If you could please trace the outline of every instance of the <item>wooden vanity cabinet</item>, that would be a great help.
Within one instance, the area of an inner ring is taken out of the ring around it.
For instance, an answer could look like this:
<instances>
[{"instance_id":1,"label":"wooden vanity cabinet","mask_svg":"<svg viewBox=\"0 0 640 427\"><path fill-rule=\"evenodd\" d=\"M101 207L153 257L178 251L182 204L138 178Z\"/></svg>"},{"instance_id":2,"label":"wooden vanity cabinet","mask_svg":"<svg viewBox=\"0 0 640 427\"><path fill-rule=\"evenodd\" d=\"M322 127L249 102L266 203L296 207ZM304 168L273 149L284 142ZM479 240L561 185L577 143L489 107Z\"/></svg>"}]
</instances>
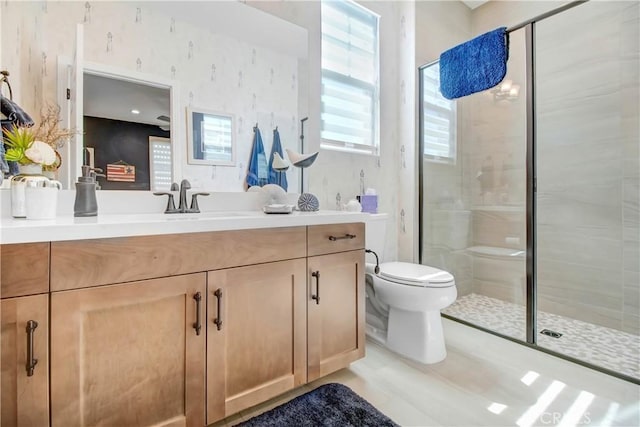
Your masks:
<instances>
[{"instance_id":1,"label":"wooden vanity cabinet","mask_svg":"<svg viewBox=\"0 0 640 427\"><path fill-rule=\"evenodd\" d=\"M197 273L121 284L57 292L51 294L51 425L60 427L105 425L118 426L186 426L200 427L204 426L205 354L206 273Z\"/></svg>"},{"instance_id":2,"label":"wooden vanity cabinet","mask_svg":"<svg viewBox=\"0 0 640 427\"><path fill-rule=\"evenodd\" d=\"M364 223L180 234L170 236L172 248L166 250L169 237L160 235L0 246L2 282L2 336L1 347L2 387L1 425L70 427L100 425L123 426L171 426L202 427L274 397L344 367L364 356ZM29 354L38 361L31 377L26 372ZM39 326L32 332L33 344L27 334L27 323L33 319ZM28 269L22 261L25 257L33 261Z\"/></svg>"},{"instance_id":3,"label":"wooden vanity cabinet","mask_svg":"<svg viewBox=\"0 0 640 427\"><path fill-rule=\"evenodd\" d=\"M308 373L307 380L311 381L348 366L352 362L365 356L364 244L364 223L312 226L308 227L308 289L307 293L308 319Z\"/></svg>"},{"instance_id":4,"label":"wooden vanity cabinet","mask_svg":"<svg viewBox=\"0 0 640 427\"><path fill-rule=\"evenodd\" d=\"M0 423L4 426L24 426L43 427L49 425L49 393L48 322L49 318L48 307L48 294L2 299L1 304L1 410Z\"/></svg>"},{"instance_id":5,"label":"wooden vanity cabinet","mask_svg":"<svg viewBox=\"0 0 640 427\"><path fill-rule=\"evenodd\" d=\"M6 298L39 294L45 293L49 293L49 272L50 244L47 242L33 243L9 244L0 245L0 294L2 298Z\"/></svg>"},{"instance_id":6,"label":"wooden vanity cabinet","mask_svg":"<svg viewBox=\"0 0 640 427\"><path fill-rule=\"evenodd\" d=\"M207 301L207 425L290 390L306 382L307 341L306 302L306 258L290 260L208 272Z\"/></svg>"}]
</instances>

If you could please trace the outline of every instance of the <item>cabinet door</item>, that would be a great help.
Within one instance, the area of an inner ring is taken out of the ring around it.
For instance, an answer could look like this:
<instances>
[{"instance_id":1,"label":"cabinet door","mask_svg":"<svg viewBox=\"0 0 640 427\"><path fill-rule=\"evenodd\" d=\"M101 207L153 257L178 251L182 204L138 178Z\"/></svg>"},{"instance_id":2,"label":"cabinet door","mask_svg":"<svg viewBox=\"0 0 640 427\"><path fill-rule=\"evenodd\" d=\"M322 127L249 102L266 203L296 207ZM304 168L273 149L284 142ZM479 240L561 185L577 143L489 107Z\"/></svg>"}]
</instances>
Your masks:
<instances>
[{"instance_id":1,"label":"cabinet door","mask_svg":"<svg viewBox=\"0 0 640 427\"><path fill-rule=\"evenodd\" d=\"M308 258L308 293L307 297L308 311L308 382L347 366L352 362L364 356L365 332L364 254L363 249Z\"/></svg>"},{"instance_id":2,"label":"cabinet door","mask_svg":"<svg viewBox=\"0 0 640 427\"><path fill-rule=\"evenodd\" d=\"M1 302L1 397L1 424L7 426L49 426L48 383L48 293L34 296L6 299ZM32 370L27 368L37 360Z\"/></svg>"},{"instance_id":3,"label":"cabinet door","mask_svg":"<svg viewBox=\"0 0 640 427\"><path fill-rule=\"evenodd\" d=\"M208 272L207 367L207 420L208 424L271 398L306 382L306 315L305 290L306 286L305 259L293 260Z\"/></svg>"},{"instance_id":4,"label":"cabinet door","mask_svg":"<svg viewBox=\"0 0 640 427\"><path fill-rule=\"evenodd\" d=\"M116 285L53 293L51 299L51 414L53 426L196 426L204 426L205 329L196 332L197 325L204 326L206 277L204 273L199 273Z\"/></svg>"}]
</instances>

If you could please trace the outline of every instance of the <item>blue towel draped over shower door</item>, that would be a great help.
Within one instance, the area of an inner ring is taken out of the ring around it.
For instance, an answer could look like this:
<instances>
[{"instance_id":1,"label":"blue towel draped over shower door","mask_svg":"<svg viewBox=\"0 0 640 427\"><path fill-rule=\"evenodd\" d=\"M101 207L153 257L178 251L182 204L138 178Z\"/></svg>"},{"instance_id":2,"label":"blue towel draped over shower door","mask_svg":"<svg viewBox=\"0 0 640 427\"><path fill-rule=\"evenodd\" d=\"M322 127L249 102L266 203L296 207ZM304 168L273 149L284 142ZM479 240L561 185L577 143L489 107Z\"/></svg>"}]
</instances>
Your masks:
<instances>
[{"instance_id":1,"label":"blue towel draped over shower door","mask_svg":"<svg viewBox=\"0 0 640 427\"><path fill-rule=\"evenodd\" d=\"M278 153L280 157L284 157L283 154L279 132L276 126L274 130L273 142L268 166L269 176L268 180L269 184L273 184L280 185L286 192L288 188L288 184L286 176L286 171L280 171L273 169L274 153Z\"/></svg>"},{"instance_id":2,"label":"blue towel draped over shower door","mask_svg":"<svg viewBox=\"0 0 640 427\"><path fill-rule=\"evenodd\" d=\"M263 142L259 128L255 125L254 130L254 137L253 144L246 180L246 182L249 187L254 186L258 186L262 187L268 183L268 167L264 150Z\"/></svg>"},{"instance_id":3,"label":"blue towel draped over shower door","mask_svg":"<svg viewBox=\"0 0 640 427\"><path fill-rule=\"evenodd\" d=\"M440 57L440 87L442 95L448 99L453 99L468 95L494 87L502 81L507 72L508 46L508 35L504 26L481 35L469 41L454 47L442 53Z\"/></svg>"}]
</instances>

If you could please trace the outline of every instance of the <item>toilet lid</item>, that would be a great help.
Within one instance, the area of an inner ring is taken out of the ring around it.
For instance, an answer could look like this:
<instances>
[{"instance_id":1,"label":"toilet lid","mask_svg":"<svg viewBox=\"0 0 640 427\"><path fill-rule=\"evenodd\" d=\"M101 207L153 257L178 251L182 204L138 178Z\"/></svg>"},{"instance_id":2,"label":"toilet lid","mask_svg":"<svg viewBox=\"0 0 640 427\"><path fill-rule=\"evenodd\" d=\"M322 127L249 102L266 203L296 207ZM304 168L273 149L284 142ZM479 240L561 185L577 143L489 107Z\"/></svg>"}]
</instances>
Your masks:
<instances>
[{"instance_id":1,"label":"toilet lid","mask_svg":"<svg viewBox=\"0 0 640 427\"><path fill-rule=\"evenodd\" d=\"M380 276L388 280L398 283L415 286L436 287L444 287L451 286L455 278L450 273L433 267L417 264L402 262L387 262L380 265Z\"/></svg>"}]
</instances>

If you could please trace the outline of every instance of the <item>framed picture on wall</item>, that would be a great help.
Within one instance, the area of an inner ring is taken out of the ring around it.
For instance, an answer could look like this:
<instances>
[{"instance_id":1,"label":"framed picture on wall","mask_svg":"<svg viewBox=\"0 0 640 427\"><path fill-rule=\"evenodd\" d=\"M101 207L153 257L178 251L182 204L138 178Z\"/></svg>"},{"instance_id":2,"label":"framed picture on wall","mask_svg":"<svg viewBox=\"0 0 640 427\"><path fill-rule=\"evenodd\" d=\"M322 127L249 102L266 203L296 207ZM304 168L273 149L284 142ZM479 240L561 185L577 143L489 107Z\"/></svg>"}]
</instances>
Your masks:
<instances>
[{"instance_id":1,"label":"framed picture on wall","mask_svg":"<svg viewBox=\"0 0 640 427\"><path fill-rule=\"evenodd\" d=\"M188 164L235 166L235 143L234 116L230 114L209 111L197 108L187 108L188 150Z\"/></svg>"}]
</instances>

